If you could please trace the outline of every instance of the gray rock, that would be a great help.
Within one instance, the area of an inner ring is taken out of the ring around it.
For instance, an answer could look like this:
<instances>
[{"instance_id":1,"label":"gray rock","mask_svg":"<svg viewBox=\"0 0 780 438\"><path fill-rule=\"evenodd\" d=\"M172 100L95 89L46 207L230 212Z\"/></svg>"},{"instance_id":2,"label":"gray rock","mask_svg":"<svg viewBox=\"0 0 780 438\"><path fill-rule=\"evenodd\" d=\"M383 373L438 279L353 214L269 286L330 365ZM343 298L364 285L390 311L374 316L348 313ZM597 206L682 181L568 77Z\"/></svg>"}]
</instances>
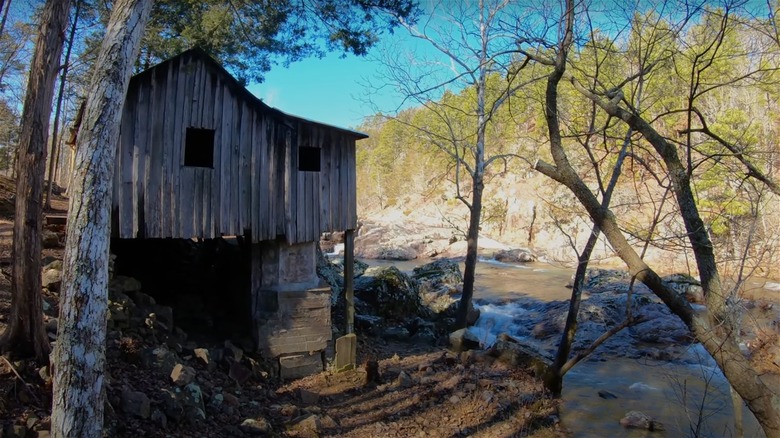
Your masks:
<instances>
[{"instance_id":1,"label":"gray rock","mask_svg":"<svg viewBox=\"0 0 780 438\"><path fill-rule=\"evenodd\" d=\"M448 293L463 281L459 264L453 260L443 259L414 268L412 278L416 279L420 284L419 289L422 294L434 292L435 293Z\"/></svg>"},{"instance_id":2,"label":"gray rock","mask_svg":"<svg viewBox=\"0 0 780 438\"><path fill-rule=\"evenodd\" d=\"M432 344L436 342L436 336L431 328L427 327L423 327L416 332L411 338L411 341L415 343L415 344L426 345Z\"/></svg>"},{"instance_id":3,"label":"gray rock","mask_svg":"<svg viewBox=\"0 0 780 438\"><path fill-rule=\"evenodd\" d=\"M109 293L117 293L127 294L142 290L141 289L141 283L136 279L131 277L123 276L115 276L109 283Z\"/></svg>"},{"instance_id":4,"label":"gray rock","mask_svg":"<svg viewBox=\"0 0 780 438\"><path fill-rule=\"evenodd\" d=\"M46 288L50 291L55 292L59 291L62 281L62 271L55 269L44 269L42 275L42 286Z\"/></svg>"},{"instance_id":5,"label":"gray rock","mask_svg":"<svg viewBox=\"0 0 780 438\"><path fill-rule=\"evenodd\" d=\"M181 387L185 386L191 383L194 379L196 375L195 369L189 366L177 363L171 372L170 377L174 384Z\"/></svg>"},{"instance_id":6,"label":"gray rock","mask_svg":"<svg viewBox=\"0 0 780 438\"><path fill-rule=\"evenodd\" d=\"M154 369L158 369L164 375L170 376L175 366L179 361L178 355L165 346L164 344L154 349L145 351L143 357L143 361L146 366Z\"/></svg>"},{"instance_id":7,"label":"gray rock","mask_svg":"<svg viewBox=\"0 0 780 438\"><path fill-rule=\"evenodd\" d=\"M460 329L449 334L449 340L451 348L455 351L458 352L482 348L479 339L467 329Z\"/></svg>"},{"instance_id":8,"label":"gray rock","mask_svg":"<svg viewBox=\"0 0 780 438\"><path fill-rule=\"evenodd\" d=\"M621 426L628 428L644 429L651 431L661 431L665 430L664 425L648 415L638 411L628 411L620 421Z\"/></svg>"},{"instance_id":9,"label":"gray rock","mask_svg":"<svg viewBox=\"0 0 780 438\"><path fill-rule=\"evenodd\" d=\"M516 248L518 249L501 250L497 251L494 256L495 260L506 263L524 263L535 262L538 256L528 249L522 248Z\"/></svg>"},{"instance_id":10,"label":"gray rock","mask_svg":"<svg viewBox=\"0 0 780 438\"><path fill-rule=\"evenodd\" d=\"M361 277L355 281L355 295L373 309L373 313L386 319L404 320L422 314L423 308L417 282L393 266L374 271L374 275Z\"/></svg>"},{"instance_id":11,"label":"gray rock","mask_svg":"<svg viewBox=\"0 0 780 438\"><path fill-rule=\"evenodd\" d=\"M410 387L414 385L414 381L405 371L401 371L397 378L395 382L395 386L399 388L406 388Z\"/></svg>"},{"instance_id":12,"label":"gray rock","mask_svg":"<svg viewBox=\"0 0 780 438\"><path fill-rule=\"evenodd\" d=\"M318 393L301 388L299 391L299 395L301 402L305 405L313 405L318 403L320 397Z\"/></svg>"},{"instance_id":13,"label":"gray rock","mask_svg":"<svg viewBox=\"0 0 780 438\"><path fill-rule=\"evenodd\" d=\"M245 419L240 426L241 431L248 434L253 435L264 435L269 434L272 430L270 423L264 418L261 417L257 418L253 418Z\"/></svg>"},{"instance_id":14,"label":"gray rock","mask_svg":"<svg viewBox=\"0 0 780 438\"><path fill-rule=\"evenodd\" d=\"M121 396L121 403L123 412L138 417L145 419L149 418L150 414L150 399L142 392L127 390L123 390Z\"/></svg>"},{"instance_id":15,"label":"gray rock","mask_svg":"<svg viewBox=\"0 0 780 438\"><path fill-rule=\"evenodd\" d=\"M166 429L167 425L167 418L165 414L160 410L155 408L152 412L151 416L151 420L155 423L159 425L162 429Z\"/></svg>"},{"instance_id":16,"label":"gray rock","mask_svg":"<svg viewBox=\"0 0 780 438\"><path fill-rule=\"evenodd\" d=\"M409 331L405 327L395 326L394 327L390 327L384 330L382 334L382 338L387 340L406 341L409 339L410 335Z\"/></svg>"},{"instance_id":17,"label":"gray rock","mask_svg":"<svg viewBox=\"0 0 780 438\"><path fill-rule=\"evenodd\" d=\"M9 424L3 431L3 437L14 438L25 438L27 434L27 428L23 425L19 425Z\"/></svg>"},{"instance_id":18,"label":"gray rock","mask_svg":"<svg viewBox=\"0 0 780 438\"><path fill-rule=\"evenodd\" d=\"M244 384L252 375L252 370L249 368L238 362L233 362L230 367L228 375L232 379L236 382L239 386Z\"/></svg>"},{"instance_id":19,"label":"gray rock","mask_svg":"<svg viewBox=\"0 0 780 438\"><path fill-rule=\"evenodd\" d=\"M57 233L50 230L44 229L42 232L42 244L43 248L49 249L56 248L60 247L60 243L59 236Z\"/></svg>"}]
</instances>

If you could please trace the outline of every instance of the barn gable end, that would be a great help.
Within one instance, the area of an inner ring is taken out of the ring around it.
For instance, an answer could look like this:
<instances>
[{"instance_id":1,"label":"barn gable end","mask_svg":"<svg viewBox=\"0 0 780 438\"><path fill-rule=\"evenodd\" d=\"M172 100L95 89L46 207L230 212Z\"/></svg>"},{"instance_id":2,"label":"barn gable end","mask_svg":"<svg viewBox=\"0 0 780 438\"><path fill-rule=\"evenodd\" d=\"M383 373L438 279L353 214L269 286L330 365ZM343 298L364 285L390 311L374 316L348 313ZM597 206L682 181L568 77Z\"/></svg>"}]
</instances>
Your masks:
<instances>
[{"instance_id":1,"label":"barn gable end","mask_svg":"<svg viewBox=\"0 0 780 438\"><path fill-rule=\"evenodd\" d=\"M323 232L346 231L348 243L357 224L356 201L356 143L364 134L303 119L270 107L252 95L205 52L194 48L132 77L123 112L116 152L112 210L112 236L128 247L142 239L215 239L225 236L238 236L247 253L246 306L240 310L250 321L258 350L278 359L281 373L289 378L322 365L321 353L331 339L330 289L317 279L315 243ZM352 265L352 253L345 254L348 267Z\"/></svg>"},{"instance_id":2,"label":"barn gable end","mask_svg":"<svg viewBox=\"0 0 780 438\"><path fill-rule=\"evenodd\" d=\"M268 106L252 95L202 50L193 49L134 76L130 83L118 141L114 182L113 236L123 238L212 238L224 235L242 235L249 231L254 242L273 240L281 236L290 244L317 240L322 232L354 229L356 225L355 143L363 134L314 122L287 114Z\"/></svg>"}]
</instances>

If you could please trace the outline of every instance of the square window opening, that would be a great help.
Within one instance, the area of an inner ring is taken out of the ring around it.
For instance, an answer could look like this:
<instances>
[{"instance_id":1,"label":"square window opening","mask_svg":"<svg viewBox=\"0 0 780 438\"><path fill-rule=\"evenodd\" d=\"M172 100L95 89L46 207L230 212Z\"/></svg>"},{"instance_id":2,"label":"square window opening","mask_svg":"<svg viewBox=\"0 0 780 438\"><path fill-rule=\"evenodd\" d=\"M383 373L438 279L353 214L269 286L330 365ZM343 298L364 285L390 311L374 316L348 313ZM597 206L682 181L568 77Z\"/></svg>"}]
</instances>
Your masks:
<instances>
[{"instance_id":1,"label":"square window opening","mask_svg":"<svg viewBox=\"0 0 780 438\"><path fill-rule=\"evenodd\" d=\"M214 144L215 130L210 129L187 127L186 134L184 160L184 166L197 167L213 168Z\"/></svg>"},{"instance_id":2,"label":"square window opening","mask_svg":"<svg viewBox=\"0 0 780 438\"><path fill-rule=\"evenodd\" d=\"M304 171L319 172L321 169L321 149L316 147L302 146L298 150L298 171Z\"/></svg>"}]
</instances>

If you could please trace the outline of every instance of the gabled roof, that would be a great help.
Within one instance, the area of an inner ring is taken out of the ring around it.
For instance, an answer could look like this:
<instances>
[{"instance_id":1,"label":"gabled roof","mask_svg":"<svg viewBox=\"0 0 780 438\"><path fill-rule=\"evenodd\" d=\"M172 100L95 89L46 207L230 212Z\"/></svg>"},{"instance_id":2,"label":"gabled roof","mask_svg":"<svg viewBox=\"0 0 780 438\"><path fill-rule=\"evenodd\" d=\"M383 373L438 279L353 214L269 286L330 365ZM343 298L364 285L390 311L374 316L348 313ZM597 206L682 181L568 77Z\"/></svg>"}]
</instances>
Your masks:
<instances>
[{"instance_id":1,"label":"gabled roof","mask_svg":"<svg viewBox=\"0 0 780 438\"><path fill-rule=\"evenodd\" d=\"M133 76L130 81L138 81L147 76L152 74L154 70L162 66L166 66L170 63L177 63L180 59L185 58L195 59L199 60L217 72L222 78L225 83L236 93L241 96L252 105L256 106L260 111L274 113L282 117L339 131L350 135L358 139L368 138L367 134L361 132L319 122L293 115L272 107L266 104L260 99L247 90L244 86L213 58L202 49L197 47L185 51L167 60L153 66Z\"/></svg>"}]
</instances>

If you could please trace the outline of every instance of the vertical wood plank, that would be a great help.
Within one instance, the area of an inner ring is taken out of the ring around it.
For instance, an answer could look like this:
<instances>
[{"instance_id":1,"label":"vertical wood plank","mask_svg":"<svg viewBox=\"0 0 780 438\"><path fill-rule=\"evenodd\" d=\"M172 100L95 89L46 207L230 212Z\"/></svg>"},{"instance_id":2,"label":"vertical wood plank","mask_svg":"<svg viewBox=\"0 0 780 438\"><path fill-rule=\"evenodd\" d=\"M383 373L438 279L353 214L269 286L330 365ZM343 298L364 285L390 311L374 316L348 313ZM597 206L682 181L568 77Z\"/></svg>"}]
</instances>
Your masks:
<instances>
[{"instance_id":1,"label":"vertical wood plank","mask_svg":"<svg viewBox=\"0 0 780 438\"><path fill-rule=\"evenodd\" d=\"M265 196L265 202L262 204L268 211L262 216L264 220L263 226L264 230L264 238L270 240L276 236L276 226L277 222L275 196L277 188L276 170L277 168L275 158L277 129L276 119L269 115L265 115L264 120L266 132L266 144L264 152L263 173L263 177L267 184L267 188L263 196Z\"/></svg>"},{"instance_id":2,"label":"vertical wood plank","mask_svg":"<svg viewBox=\"0 0 780 438\"><path fill-rule=\"evenodd\" d=\"M148 134L149 93L150 89L148 80L144 80L139 83L137 121L137 129L135 130L134 151L134 168L133 183L134 187L133 210L133 237L142 237L145 229L144 216L143 218L145 200L144 199L144 192L146 172L145 172L147 156Z\"/></svg>"},{"instance_id":3,"label":"vertical wood plank","mask_svg":"<svg viewBox=\"0 0 780 438\"><path fill-rule=\"evenodd\" d=\"M175 126L175 109L178 72L176 65L172 63L167 70L166 76L164 100L164 115L162 143L162 172L160 184L161 196L161 202L162 238L173 237L173 224L174 220L171 207L171 180L173 172L173 162L172 157L175 146Z\"/></svg>"},{"instance_id":4,"label":"vertical wood plank","mask_svg":"<svg viewBox=\"0 0 780 438\"><path fill-rule=\"evenodd\" d=\"M356 202L357 190L356 167L356 140L351 138L347 139L349 162L348 161L349 182L348 186L349 196L349 205L348 207L350 215L348 219L347 229L357 229L357 211Z\"/></svg>"},{"instance_id":5,"label":"vertical wood plank","mask_svg":"<svg viewBox=\"0 0 780 438\"><path fill-rule=\"evenodd\" d=\"M283 233L287 238L289 243L292 239L292 218L291 214L292 202L294 199L292 192L292 187L294 187L294 177L291 170L292 154L290 143L291 132L285 128L283 139L283 154L284 159L283 164L284 180L282 197L283 196Z\"/></svg>"},{"instance_id":6,"label":"vertical wood plank","mask_svg":"<svg viewBox=\"0 0 780 438\"><path fill-rule=\"evenodd\" d=\"M218 238L219 234L217 230L221 230L221 198L222 170L222 163L224 147L223 138L223 113L224 85L221 80L217 76L214 86L214 96L212 122L215 130L214 159L214 170L212 176L210 198L211 204L210 235Z\"/></svg>"},{"instance_id":7,"label":"vertical wood plank","mask_svg":"<svg viewBox=\"0 0 780 438\"><path fill-rule=\"evenodd\" d=\"M321 143L323 164L320 179L320 218L322 231L333 231L331 220L330 202L331 196L330 187L331 189L330 181L332 170L332 148L330 144L330 139L331 133L327 131L322 135Z\"/></svg>"},{"instance_id":8,"label":"vertical wood plank","mask_svg":"<svg viewBox=\"0 0 780 438\"><path fill-rule=\"evenodd\" d=\"M185 119L186 93L189 78L187 74L187 68L183 58L179 61L177 70L176 97L176 101L174 123L174 139L172 147L172 172L170 176L171 204L171 212L173 220L172 227L172 237L183 238L182 229L181 204L181 177L183 165L183 160L182 153L186 136L187 119Z\"/></svg>"},{"instance_id":9,"label":"vertical wood plank","mask_svg":"<svg viewBox=\"0 0 780 438\"><path fill-rule=\"evenodd\" d=\"M253 128L250 108L245 101L240 103L242 109L242 113L237 130L240 134L239 169L239 173L238 202L237 211L239 212L237 233L243 234L245 229L251 229L251 187L253 183L251 176L251 170L252 152L251 154Z\"/></svg>"},{"instance_id":10,"label":"vertical wood plank","mask_svg":"<svg viewBox=\"0 0 780 438\"><path fill-rule=\"evenodd\" d=\"M183 160L180 174L179 189L179 209L180 237L185 238L189 238L193 237L192 217L193 213L194 189L194 179L192 168L183 166ZM184 151L184 144L186 140L186 131L187 127L192 127L192 120L193 104L195 100L194 94L196 93L195 79L197 75L199 61L192 61L184 66L185 78L183 119L182 130L183 128L181 150Z\"/></svg>"},{"instance_id":11,"label":"vertical wood plank","mask_svg":"<svg viewBox=\"0 0 780 438\"><path fill-rule=\"evenodd\" d=\"M282 234L289 237L288 226L289 222L290 200L290 159L290 131L286 126L279 135L280 146L277 159L280 165L277 176L281 181L277 196L281 199L278 199L278 213L279 221L277 230L277 234Z\"/></svg>"},{"instance_id":12,"label":"vertical wood plank","mask_svg":"<svg viewBox=\"0 0 780 438\"><path fill-rule=\"evenodd\" d=\"M148 112L150 133L149 142L149 156L145 186L145 217L147 226L146 237L157 238L162 237L162 216L161 211L162 207L161 190L163 167L163 162L162 158L164 145L163 138L163 127L165 104L164 99L165 95L164 91L166 71L159 67L151 73L151 94L150 107Z\"/></svg>"},{"instance_id":13,"label":"vertical wood plank","mask_svg":"<svg viewBox=\"0 0 780 438\"><path fill-rule=\"evenodd\" d=\"M251 135L249 140L250 146L249 154L250 164L250 185L249 216L251 233L253 242L259 241L258 238L262 233L259 222L259 206L261 183L259 174L261 157L260 142L261 122L255 109L251 111L250 124Z\"/></svg>"},{"instance_id":14,"label":"vertical wood plank","mask_svg":"<svg viewBox=\"0 0 780 438\"><path fill-rule=\"evenodd\" d=\"M243 109L239 101L238 95L234 94L233 97L232 107L233 116L231 119L231 172L230 203L229 210L230 216L229 235L238 235L242 234L238 225L240 218L238 201L241 182L240 167L240 137L239 128Z\"/></svg>"},{"instance_id":15,"label":"vertical wood plank","mask_svg":"<svg viewBox=\"0 0 780 438\"><path fill-rule=\"evenodd\" d=\"M200 222L194 227L201 237L205 238L209 238L213 237L212 232L213 226L211 191L213 175L214 151L212 151L212 168L203 168L202 177L202 197L199 201L198 206L200 210ZM215 129L213 118L215 94L214 88L216 77L214 72L206 65L204 65L203 72L203 90L201 104L201 117L200 124L201 128L210 129ZM216 132L215 134L215 150L216 148Z\"/></svg>"},{"instance_id":16,"label":"vertical wood plank","mask_svg":"<svg viewBox=\"0 0 780 438\"><path fill-rule=\"evenodd\" d=\"M119 222L119 236L122 238L129 238L133 237L133 191L134 193L133 180L134 144L135 132L135 114L137 110L137 98L138 88L135 84L129 88L126 103L123 112L120 149L118 153L120 162L120 166L116 169L120 174L120 186L118 218Z\"/></svg>"},{"instance_id":17,"label":"vertical wood plank","mask_svg":"<svg viewBox=\"0 0 780 438\"><path fill-rule=\"evenodd\" d=\"M232 171L231 166L231 129L233 101L234 97L227 85L223 83L222 107L221 138L220 189L220 222L218 227L219 233L225 234L229 234L230 212L230 199L231 175Z\"/></svg>"}]
</instances>

